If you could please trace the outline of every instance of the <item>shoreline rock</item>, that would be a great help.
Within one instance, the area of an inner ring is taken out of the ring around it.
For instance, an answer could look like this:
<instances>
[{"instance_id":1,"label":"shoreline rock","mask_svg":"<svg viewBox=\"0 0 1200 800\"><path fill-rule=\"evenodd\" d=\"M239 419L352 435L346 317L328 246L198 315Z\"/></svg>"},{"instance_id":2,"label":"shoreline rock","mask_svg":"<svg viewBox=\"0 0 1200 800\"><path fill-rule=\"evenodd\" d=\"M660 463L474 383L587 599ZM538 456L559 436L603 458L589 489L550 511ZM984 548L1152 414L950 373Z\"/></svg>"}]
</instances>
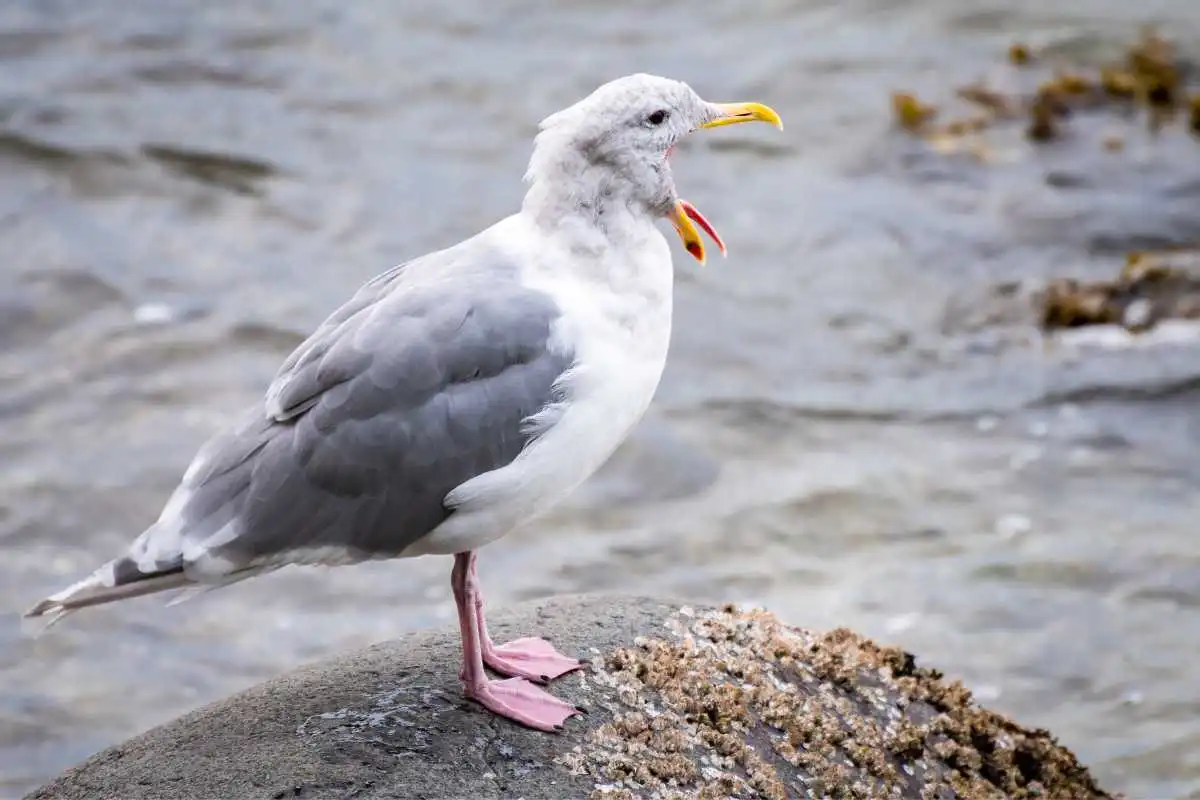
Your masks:
<instances>
[{"instance_id":1,"label":"shoreline rock","mask_svg":"<svg viewBox=\"0 0 1200 800\"><path fill-rule=\"evenodd\" d=\"M895 648L883 648L843 628L820 634L787 626L767 611L680 605L654 599L580 596L521 605L489 615L497 640L538 633L592 662L587 670L556 680L549 691L590 710L557 735L533 732L493 717L462 698L458 682L458 628L421 632L297 670L205 707L100 753L28 795L26 800L166 800L203 797L272 798L522 798L529 800L660 798L1062 798L1112 798L1048 731L1027 729L972 702L969 692Z\"/></svg>"}]
</instances>

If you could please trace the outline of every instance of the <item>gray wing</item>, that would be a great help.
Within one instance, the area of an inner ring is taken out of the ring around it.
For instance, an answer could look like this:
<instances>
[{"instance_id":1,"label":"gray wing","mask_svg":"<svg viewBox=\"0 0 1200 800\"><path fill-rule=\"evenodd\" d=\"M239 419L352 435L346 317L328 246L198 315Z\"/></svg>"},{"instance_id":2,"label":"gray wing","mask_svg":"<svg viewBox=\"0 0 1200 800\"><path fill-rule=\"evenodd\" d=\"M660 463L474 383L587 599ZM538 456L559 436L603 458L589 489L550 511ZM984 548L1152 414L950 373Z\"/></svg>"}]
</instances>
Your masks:
<instances>
[{"instance_id":1,"label":"gray wing","mask_svg":"<svg viewBox=\"0 0 1200 800\"><path fill-rule=\"evenodd\" d=\"M360 314L367 313L387 294L409 265L407 261L367 281L349 300L336 310L284 361L267 391L266 404L268 415L277 420L282 421L303 412L307 407L305 400L312 400L317 394L299 401L288 389L297 385L293 379L297 374L305 375L308 368L323 361L328 351L339 339L338 331Z\"/></svg>"},{"instance_id":2,"label":"gray wing","mask_svg":"<svg viewBox=\"0 0 1200 800\"><path fill-rule=\"evenodd\" d=\"M161 518L131 554L142 572L173 566L170 562L219 564L222 573L297 557L364 558L394 555L435 528L450 515L442 501L450 491L471 478L511 463L530 440L523 422L560 398L557 381L574 361L573 353L553 345L552 326L561 312L549 296L520 286L511 270L462 274L460 280L407 280L403 270L395 270L366 285L289 357L268 390L266 404L202 448Z\"/></svg>"}]
</instances>

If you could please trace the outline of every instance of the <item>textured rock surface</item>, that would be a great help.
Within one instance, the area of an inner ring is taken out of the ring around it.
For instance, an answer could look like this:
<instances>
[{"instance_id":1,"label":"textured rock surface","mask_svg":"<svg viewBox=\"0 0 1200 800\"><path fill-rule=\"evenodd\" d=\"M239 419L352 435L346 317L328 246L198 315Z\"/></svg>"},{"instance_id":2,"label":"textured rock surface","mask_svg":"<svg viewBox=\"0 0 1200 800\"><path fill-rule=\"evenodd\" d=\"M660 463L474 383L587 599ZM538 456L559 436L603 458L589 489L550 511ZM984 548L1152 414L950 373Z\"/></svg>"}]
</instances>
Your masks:
<instances>
[{"instance_id":1,"label":"textured rock surface","mask_svg":"<svg viewBox=\"0 0 1200 800\"><path fill-rule=\"evenodd\" d=\"M545 798L919 798L1108 798L1080 764L1045 731L1029 730L973 704L968 693L898 650L881 648L846 630L817 634L787 627L767 612L680 606L642 598L578 597L525 605L491 615L497 640L541 631L561 649L592 659L591 669L557 680L550 690L591 710L556 736L531 732L490 716L462 699L457 680L459 649L457 629L419 633L295 672L214 704L101 753L28 796L55 800L224 797L251 798Z\"/></svg>"}]
</instances>

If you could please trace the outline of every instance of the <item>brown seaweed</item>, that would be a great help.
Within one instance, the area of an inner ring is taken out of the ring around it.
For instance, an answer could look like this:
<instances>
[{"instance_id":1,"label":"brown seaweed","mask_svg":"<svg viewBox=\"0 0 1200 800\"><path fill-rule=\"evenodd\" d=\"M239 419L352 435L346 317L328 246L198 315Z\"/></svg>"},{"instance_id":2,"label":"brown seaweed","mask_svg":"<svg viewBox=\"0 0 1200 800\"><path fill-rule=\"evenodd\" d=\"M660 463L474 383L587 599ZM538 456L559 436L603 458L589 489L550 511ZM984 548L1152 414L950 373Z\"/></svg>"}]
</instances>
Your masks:
<instances>
[{"instance_id":1,"label":"brown seaweed","mask_svg":"<svg viewBox=\"0 0 1200 800\"><path fill-rule=\"evenodd\" d=\"M1070 278L1053 280L1039 296L1041 326L1045 330L1081 327L1091 325L1118 325L1133 333L1146 332L1165 319L1200 319L1200 247L1181 247L1168 250L1130 253L1118 276L1113 279L1088 282Z\"/></svg>"},{"instance_id":2,"label":"brown seaweed","mask_svg":"<svg viewBox=\"0 0 1200 800\"><path fill-rule=\"evenodd\" d=\"M1008 93L976 81L954 89L958 98L978 108L981 112L932 124L939 111L934 105L921 101L912 91L895 91L892 95L893 113L899 127L911 133L937 140L982 132L997 121L1026 117L1026 138L1039 144L1059 139L1068 131L1068 121L1077 110L1112 111L1128 117L1130 110L1143 111L1148 128L1155 132L1182 117L1190 131L1200 137L1200 91L1189 92L1187 82L1194 75L1190 63L1181 58L1172 42L1151 30L1143 30L1140 36L1126 48L1122 60L1088 69L1077 65L1049 65L1057 70L1031 93ZM1029 70L1042 62L1027 44L1017 42L1008 47L1008 62ZM1122 145L1106 137L1102 144L1108 150L1119 150Z\"/></svg>"}]
</instances>

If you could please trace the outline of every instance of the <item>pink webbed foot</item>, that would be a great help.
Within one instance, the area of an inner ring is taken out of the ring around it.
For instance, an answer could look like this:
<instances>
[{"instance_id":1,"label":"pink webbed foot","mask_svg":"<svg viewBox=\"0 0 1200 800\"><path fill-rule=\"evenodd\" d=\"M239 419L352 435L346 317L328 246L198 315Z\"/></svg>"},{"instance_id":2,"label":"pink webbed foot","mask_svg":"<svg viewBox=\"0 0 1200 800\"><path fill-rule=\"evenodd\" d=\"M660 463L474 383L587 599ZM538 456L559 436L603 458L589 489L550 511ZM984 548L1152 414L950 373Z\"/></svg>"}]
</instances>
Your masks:
<instances>
[{"instance_id":1,"label":"pink webbed foot","mask_svg":"<svg viewBox=\"0 0 1200 800\"><path fill-rule=\"evenodd\" d=\"M583 713L583 709L558 699L523 678L511 678L503 680L488 680L474 686L467 684L466 695L493 713L531 728L547 732L561 730L565 721L574 715Z\"/></svg>"},{"instance_id":2,"label":"pink webbed foot","mask_svg":"<svg viewBox=\"0 0 1200 800\"><path fill-rule=\"evenodd\" d=\"M497 646L485 646L482 655L483 661L489 668L507 676L524 678L530 681L545 683L584 666L583 662L560 653L546 640L535 637L525 637Z\"/></svg>"}]
</instances>

